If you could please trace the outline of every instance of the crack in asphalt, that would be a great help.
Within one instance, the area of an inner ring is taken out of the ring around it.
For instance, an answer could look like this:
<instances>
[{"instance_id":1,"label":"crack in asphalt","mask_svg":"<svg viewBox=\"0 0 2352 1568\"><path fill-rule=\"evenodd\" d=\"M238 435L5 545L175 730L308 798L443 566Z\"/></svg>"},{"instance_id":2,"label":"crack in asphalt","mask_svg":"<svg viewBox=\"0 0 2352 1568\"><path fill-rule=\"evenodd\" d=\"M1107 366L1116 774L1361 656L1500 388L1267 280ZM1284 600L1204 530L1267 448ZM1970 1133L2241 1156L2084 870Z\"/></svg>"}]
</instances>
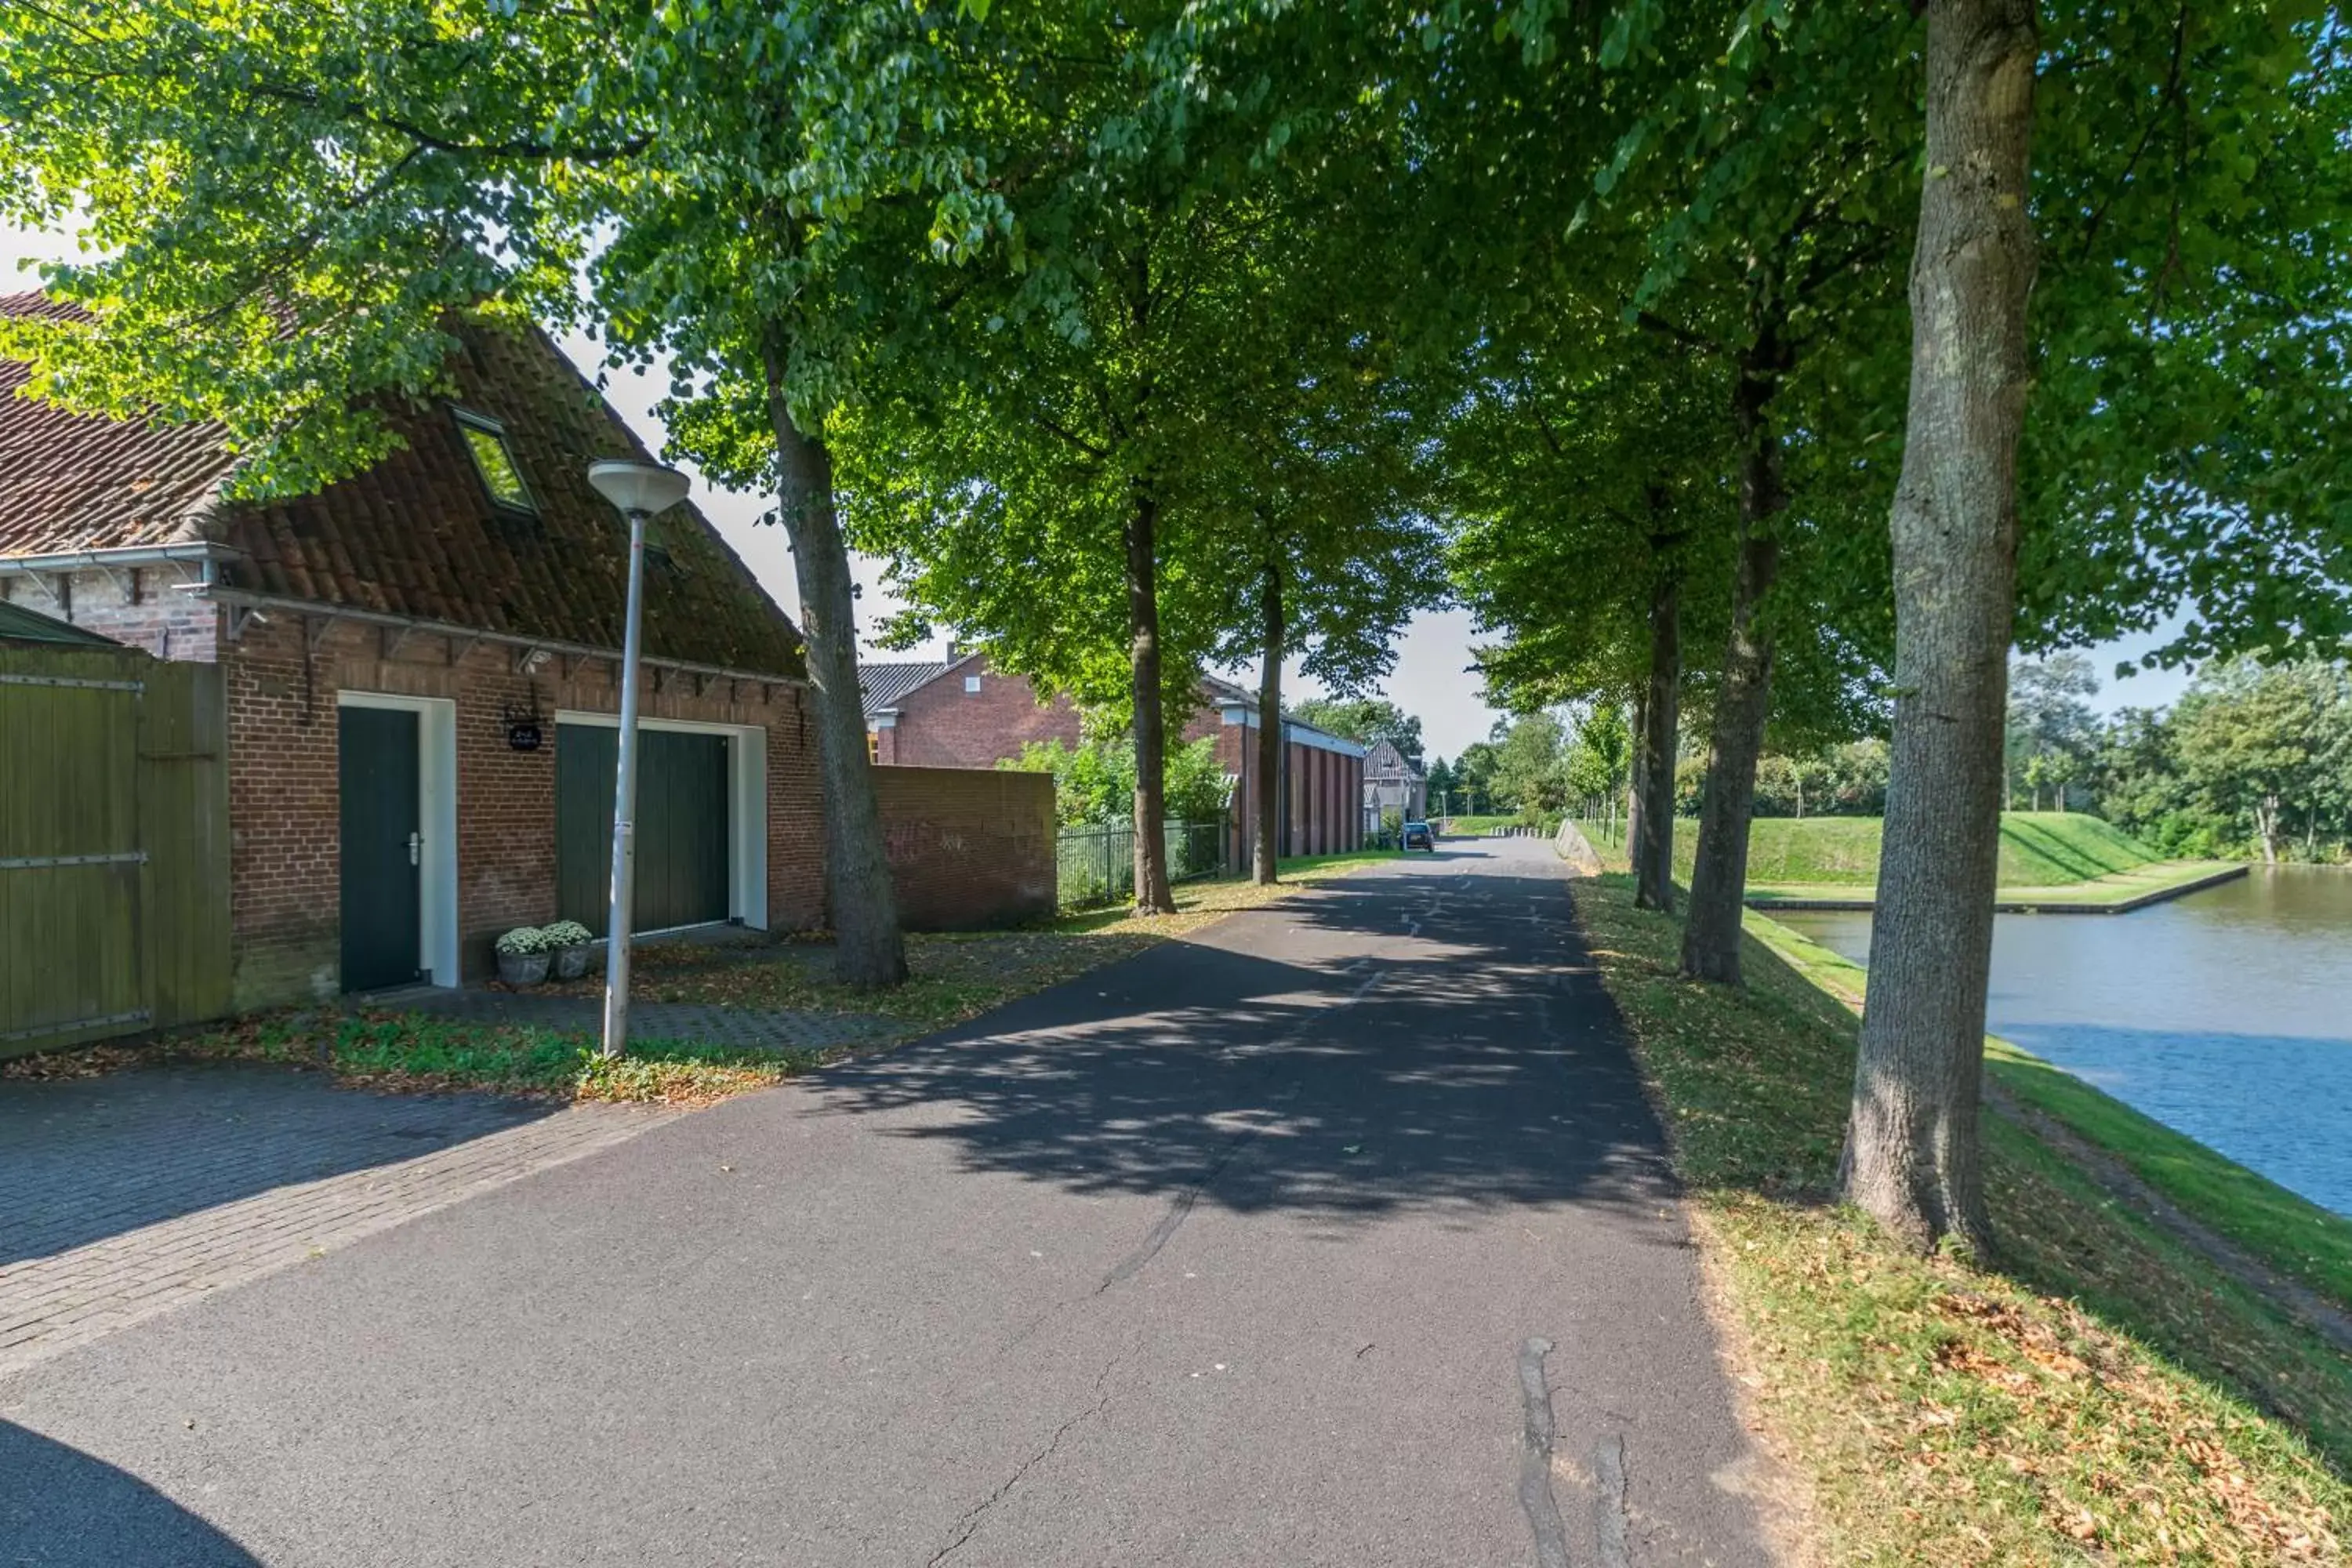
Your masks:
<instances>
[{"instance_id":1,"label":"crack in asphalt","mask_svg":"<svg viewBox=\"0 0 2352 1568\"><path fill-rule=\"evenodd\" d=\"M1523 1402L1523 1447L1518 1489L1519 1500L1533 1534L1538 1568L1570 1568L1567 1532L1551 1485L1552 1448L1556 1435L1555 1420L1546 1380L1545 1359L1555 1347L1546 1339L1531 1336L1518 1349L1517 1370Z\"/></svg>"},{"instance_id":2,"label":"crack in asphalt","mask_svg":"<svg viewBox=\"0 0 2352 1568\"><path fill-rule=\"evenodd\" d=\"M969 1542L984 1524L991 1512L1013 1492L1031 1471L1052 1457L1076 1427L1102 1415L1113 1397L1108 1384L1117 1370L1141 1349L1141 1335L1136 1341L1105 1364L1095 1379L1093 1402L1061 1421L1041 1448L1024 1460L987 1496L964 1511L950 1529L950 1539L929 1558L927 1568L936 1568Z\"/></svg>"},{"instance_id":3,"label":"crack in asphalt","mask_svg":"<svg viewBox=\"0 0 2352 1568\"><path fill-rule=\"evenodd\" d=\"M1202 1196L1213 1189L1253 1147L1265 1129L1254 1124L1228 1136L1224 1148L1203 1174L1177 1195L1136 1248L1106 1273L1091 1294L1097 1297L1132 1278L1151 1261L1178 1233ZM1353 1007L1386 978L1389 971L1376 967L1340 1001L1253 1055L1276 1053L1296 1047ZM1301 1087L1294 1080L1285 1091L1265 1097L1273 1103L1286 1103L1296 1097ZM1239 1054L1229 1048L1219 1055L1228 1060Z\"/></svg>"},{"instance_id":4,"label":"crack in asphalt","mask_svg":"<svg viewBox=\"0 0 2352 1568\"><path fill-rule=\"evenodd\" d=\"M1624 1440L1622 1434L1612 1434L1602 1438L1595 1450L1594 1471L1596 1484L1595 1514L1596 1552L1599 1568L1629 1568L1629 1517Z\"/></svg>"}]
</instances>

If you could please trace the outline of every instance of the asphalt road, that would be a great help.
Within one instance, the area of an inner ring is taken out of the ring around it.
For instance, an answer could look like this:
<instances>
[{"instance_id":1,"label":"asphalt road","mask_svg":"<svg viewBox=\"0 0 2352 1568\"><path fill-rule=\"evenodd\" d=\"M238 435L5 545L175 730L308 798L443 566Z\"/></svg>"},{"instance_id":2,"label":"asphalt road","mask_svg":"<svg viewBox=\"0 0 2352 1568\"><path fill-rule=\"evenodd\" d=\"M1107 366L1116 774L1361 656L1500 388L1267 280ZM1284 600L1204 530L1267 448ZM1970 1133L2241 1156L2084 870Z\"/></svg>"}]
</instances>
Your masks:
<instances>
[{"instance_id":1,"label":"asphalt road","mask_svg":"<svg viewBox=\"0 0 2352 1568\"><path fill-rule=\"evenodd\" d=\"M1766 1561L1747 1495L1755 1468L1719 1369L1660 1145L1613 1019L1568 926L1565 890L1547 845L1465 844L1224 922L929 1041L719 1108L0 1379L0 1564L666 1564L1242 1565L1748 1563Z\"/></svg>"}]
</instances>

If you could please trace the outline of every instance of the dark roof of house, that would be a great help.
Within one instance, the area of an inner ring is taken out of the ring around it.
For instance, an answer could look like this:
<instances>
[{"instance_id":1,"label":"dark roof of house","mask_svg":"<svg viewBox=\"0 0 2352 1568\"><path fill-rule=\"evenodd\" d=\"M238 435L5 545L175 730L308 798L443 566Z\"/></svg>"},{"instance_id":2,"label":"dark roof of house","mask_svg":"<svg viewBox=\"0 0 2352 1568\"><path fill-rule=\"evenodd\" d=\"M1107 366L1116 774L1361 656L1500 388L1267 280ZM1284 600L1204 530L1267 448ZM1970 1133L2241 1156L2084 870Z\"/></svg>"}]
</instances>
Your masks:
<instances>
[{"instance_id":1,"label":"dark roof of house","mask_svg":"<svg viewBox=\"0 0 2352 1568\"><path fill-rule=\"evenodd\" d=\"M31 642L81 647L119 647L126 646L97 633L6 601L0 601L0 641Z\"/></svg>"},{"instance_id":2,"label":"dark roof of house","mask_svg":"<svg viewBox=\"0 0 2352 1568\"><path fill-rule=\"evenodd\" d=\"M386 416L404 445L368 469L307 497L249 501L223 499L236 465L215 426L118 421L69 414L22 395L27 368L0 360L0 555L33 555L208 541L237 552L219 568L222 586L336 606L590 647L617 648L623 640L627 562L625 525L585 481L587 464L602 457L654 460L643 444L544 334L464 324L449 368L453 400L397 405ZM685 503L653 521L652 535L668 563L648 563L645 645L650 656L791 678L803 673L798 630L696 508ZM535 516L496 505L473 464L457 415L457 408L496 421L535 506ZM36 294L0 297L0 311L70 319L73 310Z\"/></svg>"},{"instance_id":3,"label":"dark roof of house","mask_svg":"<svg viewBox=\"0 0 2352 1568\"><path fill-rule=\"evenodd\" d=\"M1404 755L1392 741L1382 739L1370 748L1367 754L1366 773L1368 777L1390 777L1421 779L1425 777L1425 772Z\"/></svg>"},{"instance_id":4,"label":"dark roof of house","mask_svg":"<svg viewBox=\"0 0 2352 1568\"><path fill-rule=\"evenodd\" d=\"M869 715L896 707L902 699L950 668L949 661L942 660L860 663L859 673L865 712Z\"/></svg>"}]
</instances>

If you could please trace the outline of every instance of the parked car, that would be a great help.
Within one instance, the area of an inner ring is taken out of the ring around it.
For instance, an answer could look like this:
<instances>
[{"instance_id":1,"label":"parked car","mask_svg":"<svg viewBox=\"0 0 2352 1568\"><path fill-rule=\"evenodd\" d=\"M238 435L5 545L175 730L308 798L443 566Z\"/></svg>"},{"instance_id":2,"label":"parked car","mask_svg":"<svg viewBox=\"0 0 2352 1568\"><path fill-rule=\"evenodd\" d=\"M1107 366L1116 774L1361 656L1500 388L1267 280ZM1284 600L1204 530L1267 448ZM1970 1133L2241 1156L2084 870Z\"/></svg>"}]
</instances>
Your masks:
<instances>
[{"instance_id":1,"label":"parked car","mask_svg":"<svg viewBox=\"0 0 2352 1568\"><path fill-rule=\"evenodd\" d=\"M1421 849L1434 853L1434 835L1429 823L1423 821L1411 821L1402 825L1402 847L1407 851Z\"/></svg>"}]
</instances>

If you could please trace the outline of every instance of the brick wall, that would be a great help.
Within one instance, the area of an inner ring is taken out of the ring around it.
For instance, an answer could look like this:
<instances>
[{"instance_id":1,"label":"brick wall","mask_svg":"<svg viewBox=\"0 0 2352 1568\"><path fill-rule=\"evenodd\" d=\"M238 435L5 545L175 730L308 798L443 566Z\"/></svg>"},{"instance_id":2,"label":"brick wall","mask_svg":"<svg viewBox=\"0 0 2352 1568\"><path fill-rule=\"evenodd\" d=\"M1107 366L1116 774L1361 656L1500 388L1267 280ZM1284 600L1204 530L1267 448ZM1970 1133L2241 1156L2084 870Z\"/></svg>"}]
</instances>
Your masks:
<instances>
[{"instance_id":1,"label":"brick wall","mask_svg":"<svg viewBox=\"0 0 2352 1568\"><path fill-rule=\"evenodd\" d=\"M887 854L903 923L911 930L961 930L1003 925L1054 913L1056 903L1056 828L1052 779L1048 775L1007 771L899 766L875 770Z\"/></svg>"},{"instance_id":2,"label":"brick wall","mask_svg":"<svg viewBox=\"0 0 2352 1568\"><path fill-rule=\"evenodd\" d=\"M338 695L343 689L456 700L458 917L461 966L470 979L493 966L490 944L504 929L551 920L555 900L555 711L615 712L618 699L610 662L555 660L533 674L519 671L512 645L459 645L423 633L394 641L374 626L335 622L310 649L299 618L276 614L221 649L229 702L232 917L236 953L236 999L240 1009L331 995L340 989ZM824 923L821 811L809 691L794 685L710 681L698 693L691 679L670 673L657 692L648 668L641 703L645 717L762 727L767 732L768 923L772 929L803 929ZM536 752L513 752L507 743L507 717L536 710L547 742Z\"/></svg>"},{"instance_id":3,"label":"brick wall","mask_svg":"<svg viewBox=\"0 0 2352 1568\"><path fill-rule=\"evenodd\" d=\"M1018 756L1026 743L1052 739L1075 747L1081 737L1077 709L1064 696L1040 705L1027 679L997 674L978 658L942 675L900 700L897 725L877 737L888 749L882 759L894 765L933 768L982 769ZM966 691L966 677L977 677L979 691Z\"/></svg>"},{"instance_id":4,"label":"brick wall","mask_svg":"<svg viewBox=\"0 0 2352 1568\"><path fill-rule=\"evenodd\" d=\"M158 565L68 574L0 576L0 597L142 649L162 658L208 663L215 658L219 611L211 604L184 588L192 579L174 565Z\"/></svg>"}]
</instances>

